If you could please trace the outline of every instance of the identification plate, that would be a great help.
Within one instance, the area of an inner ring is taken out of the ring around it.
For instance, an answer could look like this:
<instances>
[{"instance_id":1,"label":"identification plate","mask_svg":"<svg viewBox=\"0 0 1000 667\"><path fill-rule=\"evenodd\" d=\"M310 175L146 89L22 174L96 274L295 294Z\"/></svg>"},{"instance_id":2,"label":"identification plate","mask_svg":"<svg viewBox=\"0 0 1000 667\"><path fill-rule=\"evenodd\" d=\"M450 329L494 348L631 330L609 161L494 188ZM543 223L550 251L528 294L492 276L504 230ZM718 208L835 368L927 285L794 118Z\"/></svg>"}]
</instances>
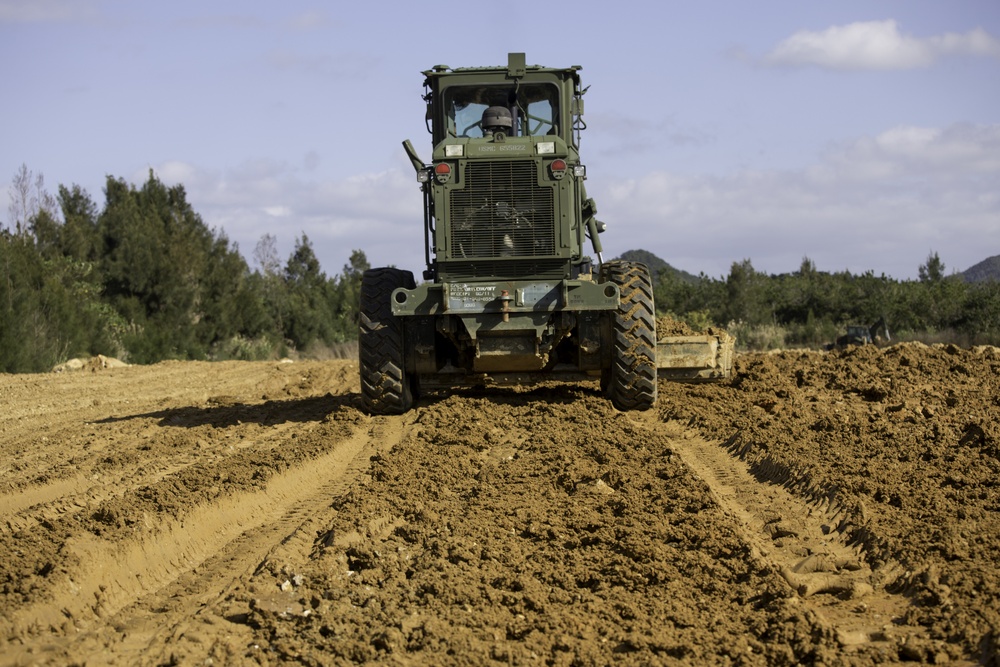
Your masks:
<instances>
[{"instance_id":1,"label":"identification plate","mask_svg":"<svg viewBox=\"0 0 1000 667\"><path fill-rule=\"evenodd\" d=\"M495 301L500 294L496 284L487 284L475 283L471 284L461 283L453 283L448 286L448 310L482 310L484 304Z\"/></svg>"}]
</instances>

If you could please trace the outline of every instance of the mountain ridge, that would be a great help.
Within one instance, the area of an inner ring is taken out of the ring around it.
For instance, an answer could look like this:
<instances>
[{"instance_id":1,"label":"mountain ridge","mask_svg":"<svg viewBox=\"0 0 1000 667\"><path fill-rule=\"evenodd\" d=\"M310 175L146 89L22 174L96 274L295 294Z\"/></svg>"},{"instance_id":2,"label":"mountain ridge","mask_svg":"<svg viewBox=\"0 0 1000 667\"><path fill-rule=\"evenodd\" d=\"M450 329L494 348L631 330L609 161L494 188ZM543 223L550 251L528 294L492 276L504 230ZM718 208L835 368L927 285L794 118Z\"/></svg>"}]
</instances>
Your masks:
<instances>
[{"instance_id":1,"label":"mountain ridge","mask_svg":"<svg viewBox=\"0 0 1000 667\"><path fill-rule=\"evenodd\" d=\"M622 253L618 259L643 263L647 265L653 277L659 276L661 271L665 271L669 274L677 277L686 282L697 282L701 277L674 267L666 261L649 251L641 249L632 249ZM956 273L969 283L989 281L1000 281L1000 254L989 257L961 272Z\"/></svg>"},{"instance_id":2,"label":"mountain ridge","mask_svg":"<svg viewBox=\"0 0 1000 667\"><path fill-rule=\"evenodd\" d=\"M994 255L972 266L959 274L967 282L1000 281L1000 255Z\"/></svg>"}]
</instances>

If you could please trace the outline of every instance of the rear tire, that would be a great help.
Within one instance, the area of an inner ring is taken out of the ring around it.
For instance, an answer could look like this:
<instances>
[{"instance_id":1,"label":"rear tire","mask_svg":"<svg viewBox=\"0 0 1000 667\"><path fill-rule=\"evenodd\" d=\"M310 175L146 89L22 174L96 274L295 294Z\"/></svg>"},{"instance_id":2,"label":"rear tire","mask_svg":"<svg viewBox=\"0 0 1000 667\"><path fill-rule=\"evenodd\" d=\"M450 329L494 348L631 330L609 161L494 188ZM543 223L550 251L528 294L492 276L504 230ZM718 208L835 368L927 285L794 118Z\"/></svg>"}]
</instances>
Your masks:
<instances>
[{"instance_id":1,"label":"rear tire","mask_svg":"<svg viewBox=\"0 0 1000 667\"><path fill-rule=\"evenodd\" d=\"M414 400L413 378L406 372L406 348L403 319L393 316L391 308L391 293L398 287L413 289L415 285L412 273L394 268L378 268L365 271L362 276L360 299L359 354L362 406L367 412L378 415L399 414L406 412L412 407Z\"/></svg>"},{"instance_id":2,"label":"rear tire","mask_svg":"<svg viewBox=\"0 0 1000 667\"><path fill-rule=\"evenodd\" d=\"M600 275L600 282L610 282L618 286L621 294L619 309L610 313L610 330L611 346L610 363L602 373L602 391L618 410L647 410L655 405L657 397L656 341L655 316L652 282L647 267L642 263L614 261L603 264Z\"/></svg>"}]
</instances>

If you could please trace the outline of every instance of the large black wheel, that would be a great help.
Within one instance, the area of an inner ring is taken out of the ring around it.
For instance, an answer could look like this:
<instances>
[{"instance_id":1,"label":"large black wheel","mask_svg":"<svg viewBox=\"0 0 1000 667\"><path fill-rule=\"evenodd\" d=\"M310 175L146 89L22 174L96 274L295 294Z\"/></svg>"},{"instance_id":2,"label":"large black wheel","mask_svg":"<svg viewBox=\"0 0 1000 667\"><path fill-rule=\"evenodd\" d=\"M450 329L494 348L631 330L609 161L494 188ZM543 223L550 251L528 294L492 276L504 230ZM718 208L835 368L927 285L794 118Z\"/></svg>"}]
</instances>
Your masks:
<instances>
[{"instance_id":1,"label":"large black wheel","mask_svg":"<svg viewBox=\"0 0 1000 667\"><path fill-rule=\"evenodd\" d=\"M406 347L403 321L392 314L390 297L394 289L401 287L412 289L415 285L412 273L394 268L376 268L363 272L360 297L359 356L362 403L365 410L372 414L400 414L409 410L414 403L414 389L412 379L406 371Z\"/></svg>"},{"instance_id":2,"label":"large black wheel","mask_svg":"<svg viewBox=\"0 0 1000 667\"><path fill-rule=\"evenodd\" d=\"M610 313L610 361L602 373L602 389L615 407L621 410L647 410L655 405L657 397L656 339L653 288L648 269L643 263L612 261L602 265L600 281L613 283L619 287L621 296L619 308Z\"/></svg>"}]
</instances>

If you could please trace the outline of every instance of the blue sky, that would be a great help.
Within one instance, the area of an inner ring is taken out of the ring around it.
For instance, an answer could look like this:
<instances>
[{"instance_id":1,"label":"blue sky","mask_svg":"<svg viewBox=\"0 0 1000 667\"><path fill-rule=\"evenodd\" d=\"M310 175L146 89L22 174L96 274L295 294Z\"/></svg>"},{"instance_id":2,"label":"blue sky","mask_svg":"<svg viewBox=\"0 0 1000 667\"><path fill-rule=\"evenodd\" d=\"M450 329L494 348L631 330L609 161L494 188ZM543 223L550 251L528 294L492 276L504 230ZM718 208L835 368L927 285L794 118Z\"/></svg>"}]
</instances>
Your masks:
<instances>
[{"instance_id":1,"label":"blue sky","mask_svg":"<svg viewBox=\"0 0 1000 667\"><path fill-rule=\"evenodd\" d=\"M809 256L819 270L881 273L910 279L933 250L951 273L1000 253L1000 3L995 0L916 0L636 2L371 3L75 0L0 0L0 221L9 225L9 184L22 164L44 177L47 190L78 184L101 206L106 175L142 184L151 169L167 184L183 183L191 203L208 225L225 231L249 261L262 234L276 235L282 259L306 233L328 275L339 273L354 248L364 249L371 264L422 270L423 252L419 190L400 144L410 138L426 160L432 151L423 120L422 71L440 63L458 66L504 65L508 51L525 51L529 63L557 67L580 65L588 91L582 155L588 169L588 189L609 229L602 237L607 256L642 247L686 271L720 277L745 257L767 273L792 272Z\"/></svg>"}]
</instances>

